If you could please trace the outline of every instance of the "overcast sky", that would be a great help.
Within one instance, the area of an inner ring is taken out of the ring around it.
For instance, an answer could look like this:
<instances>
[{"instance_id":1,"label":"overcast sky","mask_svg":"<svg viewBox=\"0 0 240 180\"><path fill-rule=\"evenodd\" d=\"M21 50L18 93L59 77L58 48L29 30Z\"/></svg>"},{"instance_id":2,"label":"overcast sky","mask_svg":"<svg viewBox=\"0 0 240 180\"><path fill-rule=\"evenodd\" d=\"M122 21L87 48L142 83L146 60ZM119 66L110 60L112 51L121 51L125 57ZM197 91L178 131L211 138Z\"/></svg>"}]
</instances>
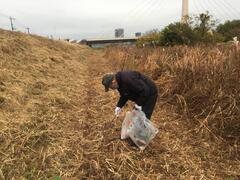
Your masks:
<instances>
[{"instance_id":1,"label":"overcast sky","mask_svg":"<svg viewBox=\"0 0 240 180\"><path fill-rule=\"evenodd\" d=\"M30 27L30 32L44 36L52 35L56 38L72 38L76 39L91 38L107 38L114 37L114 29L119 28L124 28L126 38L128 37L134 36L135 32L145 32L152 29L160 29L172 22L180 21L181 15L182 0L0 0L0 28L10 29L10 23L9 16L15 17L14 26L21 31L26 31L26 27ZM224 22L225 20L240 19L240 0L189 0L189 14L197 14L208 10L213 16L221 22Z\"/></svg>"}]
</instances>

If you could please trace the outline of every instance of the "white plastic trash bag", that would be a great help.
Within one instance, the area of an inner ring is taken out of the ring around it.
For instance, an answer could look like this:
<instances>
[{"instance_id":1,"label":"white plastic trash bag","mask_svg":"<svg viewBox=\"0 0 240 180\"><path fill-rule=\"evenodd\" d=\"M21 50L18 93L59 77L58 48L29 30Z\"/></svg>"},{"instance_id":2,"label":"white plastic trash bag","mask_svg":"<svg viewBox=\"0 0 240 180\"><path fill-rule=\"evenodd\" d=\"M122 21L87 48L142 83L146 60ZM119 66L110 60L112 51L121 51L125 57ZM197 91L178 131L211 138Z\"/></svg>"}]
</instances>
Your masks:
<instances>
[{"instance_id":1,"label":"white plastic trash bag","mask_svg":"<svg viewBox=\"0 0 240 180\"><path fill-rule=\"evenodd\" d=\"M121 139L127 139L129 136L129 132L131 129L133 125L132 114L133 113L128 111L126 114L125 118L122 124L121 135Z\"/></svg>"},{"instance_id":2,"label":"white plastic trash bag","mask_svg":"<svg viewBox=\"0 0 240 180\"><path fill-rule=\"evenodd\" d=\"M130 112L127 112L124 120L122 124L121 135L121 139L125 139L129 137L130 137L135 144L142 150L144 150L146 147L155 136L158 132L158 129L154 127L154 126L151 121L149 121L146 117L145 113L142 111L134 110Z\"/></svg>"}]
</instances>

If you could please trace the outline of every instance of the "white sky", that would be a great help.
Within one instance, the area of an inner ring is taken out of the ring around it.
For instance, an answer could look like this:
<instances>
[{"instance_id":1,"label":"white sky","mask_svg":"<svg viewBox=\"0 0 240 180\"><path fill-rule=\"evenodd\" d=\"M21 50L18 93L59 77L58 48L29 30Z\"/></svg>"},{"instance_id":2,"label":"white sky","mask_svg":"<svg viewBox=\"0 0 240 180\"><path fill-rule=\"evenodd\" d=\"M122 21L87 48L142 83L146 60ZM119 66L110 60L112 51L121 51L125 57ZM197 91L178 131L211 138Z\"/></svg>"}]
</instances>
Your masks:
<instances>
[{"instance_id":1,"label":"white sky","mask_svg":"<svg viewBox=\"0 0 240 180\"><path fill-rule=\"evenodd\" d=\"M91 38L103 38L114 37L114 29L119 28L124 28L125 32L125 37L129 37L134 36L135 32L141 32L143 33L152 29L160 29L172 22L180 21L181 15L182 0L0 0L0 28L10 29L10 24L9 15L17 19L13 22L18 31L26 31L26 27L29 27L32 33L44 36L52 35L56 38L72 38L76 39ZM213 16L221 22L224 22L225 20L240 19L240 0L189 0L189 14L197 14L208 10Z\"/></svg>"}]
</instances>

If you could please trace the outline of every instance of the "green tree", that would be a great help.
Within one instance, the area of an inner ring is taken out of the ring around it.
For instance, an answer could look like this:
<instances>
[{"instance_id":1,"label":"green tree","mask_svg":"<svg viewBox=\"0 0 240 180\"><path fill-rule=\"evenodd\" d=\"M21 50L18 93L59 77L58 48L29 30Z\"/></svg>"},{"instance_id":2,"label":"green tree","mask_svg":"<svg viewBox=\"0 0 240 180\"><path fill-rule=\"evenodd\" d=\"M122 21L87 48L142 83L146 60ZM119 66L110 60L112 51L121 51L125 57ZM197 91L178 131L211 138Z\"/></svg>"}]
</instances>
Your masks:
<instances>
[{"instance_id":1,"label":"green tree","mask_svg":"<svg viewBox=\"0 0 240 180\"><path fill-rule=\"evenodd\" d=\"M177 23L173 23L169 25L162 30L161 35L160 44L162 45L169 46L184 44L191 45L195 43L195 40L196 38L194 33L193 30L190 25L186 23L186 24L178 22Z\"/></svg>"},{"instance_id":2,"label":"green tree","mask_svg":"<svg viewBox=\"0 0 240 180\"><path fill-rule=\"evenodd\" d=\"M205 12L207 13L202 13L194 17L188 17L187 23L179 23L181 22L172 23L167 26L160 32L157 30L153 30L148 32L142 37L137 41L137 47L142 47L145 45L157 46L159 45L166 46L183 45L181 44L189 45L193 45L198 43L202 43L213 44L217 42L222 42L224 38L223 39L223 35L215 30L216 24L217 23L209 13L210 12Z\"/></svg>"},{"instance_id":3,"label":"green tree","mask_svg":"<svg viewBox=\"0 0 240 180\"><path fill-rule=\"evenodd\" d=\"M231 40L232 40L232 38L237 36L239 40L240 38L240 20L233 20L231 21L227 21L223 24L221 24L216 28L217 32L223 35L224 39L225 42Z\"/></svg>"},{"instance_id":4,"label":"green tree","mask_svg":"<svg viewBox=\"0 0 240 180\"><path fill-rule=\"evenodd\" d=\"M192 26L196 37L198 42L205 43L215 43L223 40L223 39L221 35L215 31L215 29L217 22L209 13L208 10L206 13L202 13L197 16L195 16L193 23L192 21Z\"/></svg>"},{"instance_id":5,"label":"green tree","mask_svg":"<svg viewBox=\"0 0 240 180\"><path fill-rule=\"evenodd\" d=\"M182 23L178 22L176 23L172 23L163 29L161 33L161 39L160 44L163 45L179 45L184 44L189 45L193 45L197 43L212 43L221 42L223 39L221 34L217 33L214 29L216 26L216 22L208 12L204 13L202 13L194 17L188 17L188 19L187 23Z\"/></svg>"}]
</instances>

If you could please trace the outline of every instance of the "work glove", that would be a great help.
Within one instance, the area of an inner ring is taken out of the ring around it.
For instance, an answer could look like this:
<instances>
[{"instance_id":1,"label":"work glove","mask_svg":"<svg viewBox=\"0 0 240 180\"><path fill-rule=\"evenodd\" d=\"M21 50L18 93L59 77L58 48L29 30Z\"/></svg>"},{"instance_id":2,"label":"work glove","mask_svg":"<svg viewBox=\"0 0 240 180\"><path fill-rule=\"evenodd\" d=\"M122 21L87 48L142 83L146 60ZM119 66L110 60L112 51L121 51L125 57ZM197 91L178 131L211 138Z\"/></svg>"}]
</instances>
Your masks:
<instances>
[{"instance_id":1,"label":"work glove","mask_svg":"<svg viewBox=\"0 0 240 180\"><path fill-rule=\"evenodd\" d=\"M121 111L121 108L120 107L116 107L115 110L115 116L118 117Z\"/></svg>"},{"instance_id":2,"label":"work glove","mask_svg":"<svg viewBox=\"0 0 240 180\"><path fill-rule=\"evenodd\" d=\"M134 106L135 111L136 110L141 111L142 110L142 106L140 106L136 104Z\"/></svg>"}]
</instances>

